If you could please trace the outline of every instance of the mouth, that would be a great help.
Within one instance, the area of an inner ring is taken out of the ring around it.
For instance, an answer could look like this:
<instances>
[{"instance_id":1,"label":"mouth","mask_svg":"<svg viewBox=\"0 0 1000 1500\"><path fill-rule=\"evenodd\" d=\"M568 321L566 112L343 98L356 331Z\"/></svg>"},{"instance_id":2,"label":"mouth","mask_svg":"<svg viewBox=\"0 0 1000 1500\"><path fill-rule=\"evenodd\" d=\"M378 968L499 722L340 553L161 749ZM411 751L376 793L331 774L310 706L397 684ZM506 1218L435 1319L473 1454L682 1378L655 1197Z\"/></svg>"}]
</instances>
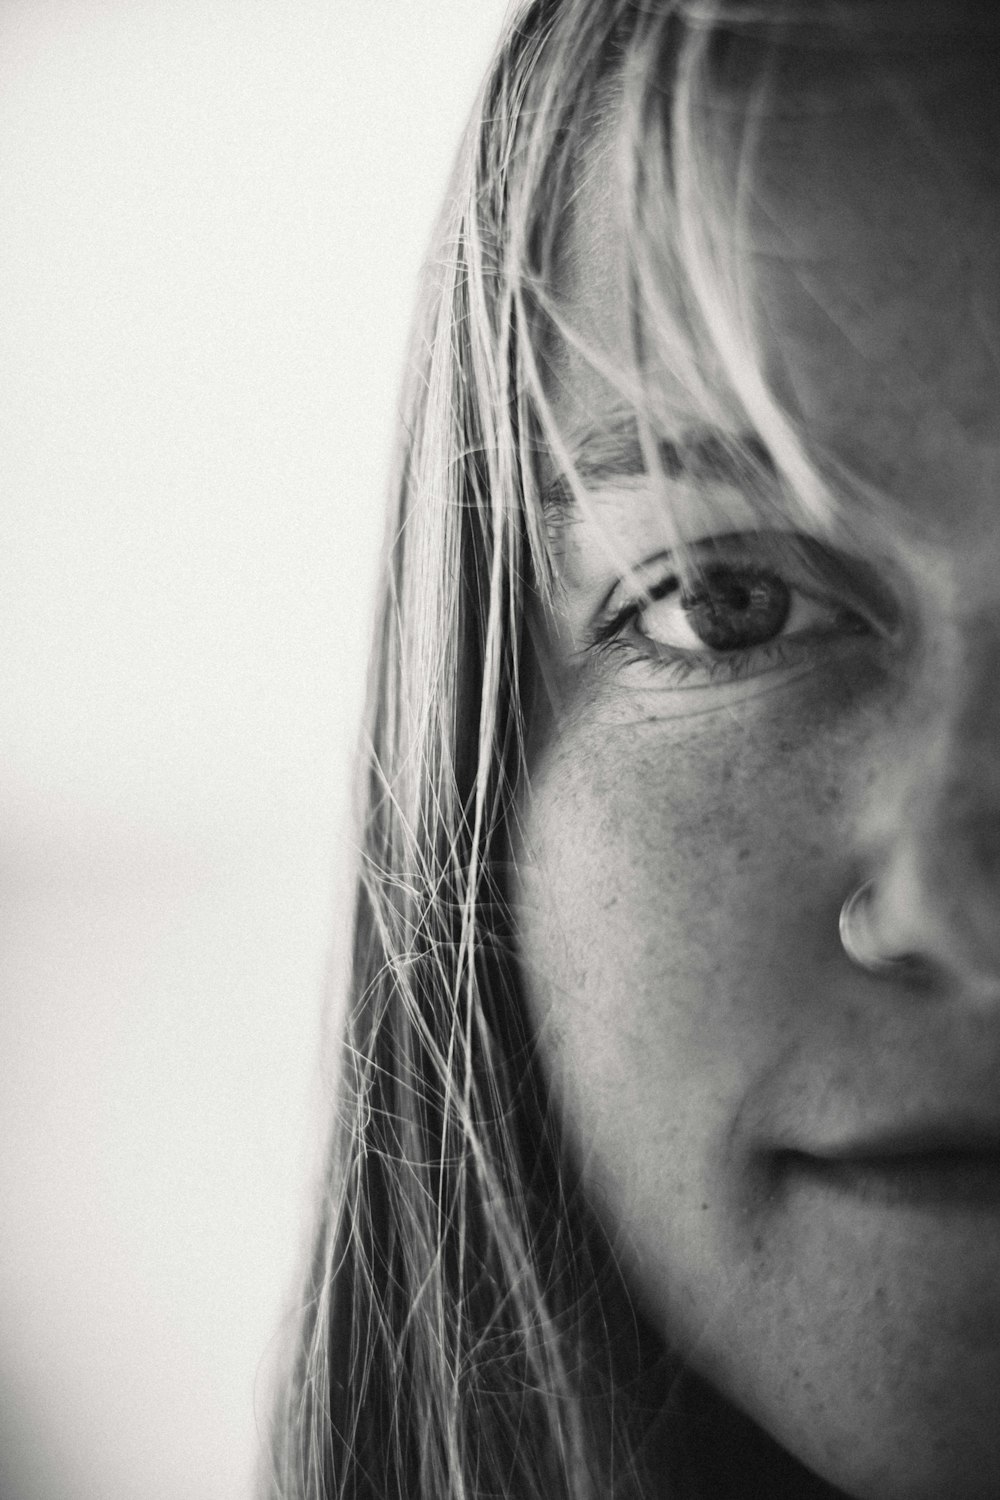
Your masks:
<instances>
[{"instance_id":1,"label":"mouth","mask_svg":"<svg viewBox=\"0 0 1000 1500\"><path fill-rule=\"evenodd\" d=\"M966 1142L899 1139L867 1144L827 1154L792 1150L781 1152L781 1168L789 1179L866 1203L967 1213L995 1213L1000 1207L1000 1140Z\"/></svg>"}]
</instances>

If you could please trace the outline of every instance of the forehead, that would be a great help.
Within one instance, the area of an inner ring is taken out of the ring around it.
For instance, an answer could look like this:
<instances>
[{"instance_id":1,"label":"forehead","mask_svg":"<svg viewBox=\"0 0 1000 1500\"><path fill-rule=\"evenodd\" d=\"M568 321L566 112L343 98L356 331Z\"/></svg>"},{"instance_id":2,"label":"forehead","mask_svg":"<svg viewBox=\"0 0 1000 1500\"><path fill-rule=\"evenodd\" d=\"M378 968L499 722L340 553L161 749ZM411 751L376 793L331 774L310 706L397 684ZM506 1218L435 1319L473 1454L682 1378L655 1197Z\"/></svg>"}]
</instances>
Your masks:
<instances>
[{"instance_id":1,"label":"forehead","mask_svg":"<svg viewBox=\"0 0 1000 1500\"><path fill-rule=\"evenodd\" d=\"M704 115L711 147L712 193L726 201L741 173L748 218L740 255L756 330L755 353L767 382L817 450L918 509L933 510L957 463L989 477L993 495L1000 475L1000 297L998 293L1000 110L994 75L966 45L945 36L906 51L873 53L864 61L820 54L783 57L770 98L763 103L754 153L740 156L746 116L735 94ZM553 403L558 425L570 437L594 427L622 402L615 372L629 367L631 300L620 176L619 116L612 109L581 155L580 177L565 239L559 286L570 335L560 341L554 362ZM680 363L652 337L652 374L664 411L675 412L679 430L696 417ZM713 351L703 344L698 355L703 374L720 394L730 388ZM721 394L736 429L747 425L736 400ZM674 273L664 252L664 281Z\"/></svg>"}]
</instances>

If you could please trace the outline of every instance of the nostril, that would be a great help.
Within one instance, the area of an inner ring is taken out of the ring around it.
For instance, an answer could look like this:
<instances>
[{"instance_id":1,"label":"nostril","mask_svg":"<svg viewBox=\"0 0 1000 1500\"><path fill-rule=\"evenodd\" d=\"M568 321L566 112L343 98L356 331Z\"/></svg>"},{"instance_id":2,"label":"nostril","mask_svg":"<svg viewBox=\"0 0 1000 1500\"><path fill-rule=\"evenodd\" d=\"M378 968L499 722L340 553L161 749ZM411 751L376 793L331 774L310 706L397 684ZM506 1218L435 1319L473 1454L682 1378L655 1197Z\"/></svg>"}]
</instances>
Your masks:
<instances>
[{"instance_id":1,"label":"nostril","mask_svg":"<svg viewBox=\"0 0 1000 1500\"><path fill-rule=\"evenodd\" d=\"M924 955L904 944L887 942L880 933L874 914L876 891L874 880L869 879L848 896L841 909L839 921L840 940L845 954L856 966L879 978L891 978L922 989L931 988L935 979L935 967Z\"/></svg>"},{"instance_id":2,"label":"nostril","mask_svg":"<svg viewBox=\"0 0 1000 1500\"><path fill-rule=\"evenodd\" d=\"M840 913L839 930L844 955L857 967L876 978L889 980L915 993L964 994L978 1003L1000 1003L1000 905L995 884L974 876L969 859L949 871L945 861L897 859L876 878L866 880L846 898Z\"/></svg>"}]
</instances>

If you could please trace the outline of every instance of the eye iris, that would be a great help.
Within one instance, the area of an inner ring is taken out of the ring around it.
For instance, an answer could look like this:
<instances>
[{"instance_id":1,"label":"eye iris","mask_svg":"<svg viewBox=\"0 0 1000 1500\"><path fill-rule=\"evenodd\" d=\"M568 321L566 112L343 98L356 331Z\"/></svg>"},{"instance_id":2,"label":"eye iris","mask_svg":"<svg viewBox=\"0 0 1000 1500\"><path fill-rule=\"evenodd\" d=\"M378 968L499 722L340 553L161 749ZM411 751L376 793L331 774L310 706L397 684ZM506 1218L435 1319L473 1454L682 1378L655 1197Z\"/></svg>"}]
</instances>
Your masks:
<instances>
[{"instance_id":1,"label":"eye iris","mask_svg":"<svg viewBox=\"0 0 1000 1500\"><path fill-rule=\"evenodd\" d=\"M713 568L704 575L697 586L683 593L680 601L691 628L709 648L720 651L743 649L763 643L777 634L787 620L791 606L791 591L781 578L767 571L753 569Z\"/></svg>"}]
</instances>

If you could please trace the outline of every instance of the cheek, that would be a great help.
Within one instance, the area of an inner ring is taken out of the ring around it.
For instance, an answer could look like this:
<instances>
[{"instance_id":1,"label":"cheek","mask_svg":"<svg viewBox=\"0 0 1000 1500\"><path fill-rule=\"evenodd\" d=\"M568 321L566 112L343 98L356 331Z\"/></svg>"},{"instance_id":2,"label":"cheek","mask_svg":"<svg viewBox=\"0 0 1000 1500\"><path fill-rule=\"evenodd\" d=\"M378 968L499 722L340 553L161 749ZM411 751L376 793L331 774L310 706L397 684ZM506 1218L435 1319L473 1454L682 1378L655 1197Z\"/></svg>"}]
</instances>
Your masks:
<instances>
[{"instance_id":1,"label":"cheek","mask_svg":"<svg viewBox=\"0 0 1000 1500\"><path fill-rule=\"evenodd\" d=\"M817 947L814 928L840 884L840 850L848 840L841 756L812 720L793 733L747 722L738 732L721 733L716 713L701 728L680 734L661 723L574 728L538 758L534 772L521 863L523 956L546 990L546 1022L555 1043L579 1050L582 1031L620 1048L631 1037L686 1066L686 1047L740 1056L748 1035L781 1024L782 1002L771 983L776 973Z\"/></svg>"},{"instance_id":2,"label":"cheek","mask_svg":"<svg viewBox=\"0 0 1000 1500\"><path fill-rule=\"evenodd\" d=\"M802 991L837 961L836 922L845 838L842 734L819 731L822 709L776 727L761 713L732 732L732 721L714 713L681 730L664 722L568 726L536 759L519 860L521 956L527 994L553 1085L596 1198L641 1281L650 1280L662 1313L666 1294L662 1258L669 1260L669 1319L697 1324L707 1291L699 1281L705 1267L752 1262L752 1243L739 1243L760 1185L739 1163L739 1114L749 1091L796 1041L803 1021Z\"/></svg>"}]
</instances>

